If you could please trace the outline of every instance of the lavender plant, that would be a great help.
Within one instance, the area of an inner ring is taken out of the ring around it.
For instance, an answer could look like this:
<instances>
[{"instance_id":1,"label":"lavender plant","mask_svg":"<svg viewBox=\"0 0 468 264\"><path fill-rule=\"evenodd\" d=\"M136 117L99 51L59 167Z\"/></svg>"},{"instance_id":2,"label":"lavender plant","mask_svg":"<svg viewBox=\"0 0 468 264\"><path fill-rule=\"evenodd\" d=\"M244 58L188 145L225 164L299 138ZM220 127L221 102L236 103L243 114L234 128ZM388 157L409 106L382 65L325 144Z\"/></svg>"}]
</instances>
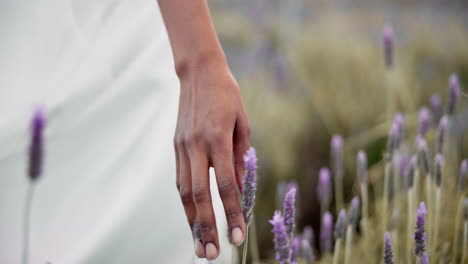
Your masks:
<instances>
[{"instance_id":1,"label":"lavender plant","mask_svg":"<svg viewBox=\"0 0 468 264\"><path fill-rule=\"evenodd\" d=\"M393 251L391 241L390 233L387 232L384 237L384 264L393 264Z\"/></svg>"},{"instance_id":2,"label":"lavender plant","mask_svg":"<svg viewBox=\"0 0 468 264\"><path fill-rule=\"evenodd\" d=\"M242 207L245 221L247 225L243 252L242 263L245 264L247 255L248 243L249 227L253 217L253 210L255 203L255 198L257 182L256 171L258 167L257 164L257 158L255 149L252 147L250 147L244 156L244 166L246 170L246 174L243 180L243 185L242 192L243 190L242 203Z\"/></svg>"},{"instance_id":3,"label":"lavender plant","mask_svg":"<svg viewBox=\"0 0 468 264\"><path fill-rule=\"evenodd\" d=\"M25 202L25 206L23 222L24 226L23 227L24 232L23 241L22 263L25 264L29 263L28 252L29 254L30 225L32 204L34 195L35 184L42 174L43 169L44 151L44 131L46 123L46 118L43 107L38 107L35 111L32 118L30 126L31 133L29 149L28 175L30 182Z\"/></svg>"},{"instance_id":4,"label":"lavender plant","mask_svg":"<svg viewBox=\"0 0 468 264\"><path fill-rule=\"evenodd\" d=\"M343 188L343 171L344 173L343 166L343 138L339 134L332 136L331 145L331 153L333 166L331 167L333 168L335 192L335 201L337 210L343 208L343 194L342 196Z\"/></svg>"},{"instance_id":5,"label":"lavender plant","mask_svg":"<svg viewBox=\"0 0 468 264\"><path fill-rule=\"evenodd\" d=\"M344 236L346 229L347 223L346 214L346 210L342 209L339 214L335 227L334 233L335 241L335 250L333 254L333 264L338 264L340 256L340 253L342 245L342 240Z\"/></svg>"},{"instance_id":6,"label":"lavender plant","mask_svg":"<svg viewBox=\"0 0 468 264\"><path fill-rule=\"evenodd\" d=\"M285 197L283 206L284 222L285 220L286 229L290 239L294 236L295 222L295 218L296 210L295 206L296 192L296 188L295 186L291 186Z\"/></svg>"},{"instance_id":7,"label":"lavender plant","mask_svg":"<svg viewBox=\"0 0 468 264\"><path fill-rule=\"evenodd\" d=\"M323 255L330 253L332 250L333 242L332 238L333 232L333 217L331 213L327 212L323 215L322 219L322 223L320 233L320 239L321 251Z\"/></svg>"},{"instance_id":8,"label":"lavender plant","mask_svg":"<svg viewBox=\"0 0 468 264\"><path fill-rule=\"evenodd\" d=\"M421 203L417 211L416 224L415 230L414 234L415 248L414 252L417 258L417 263L423 263L423 261L427 262L426 243L426 218L427 212L426 207L424 202L421 202Z\"/></svg>"},{"instance_id":9,"label":"lavender plant","mask_svg":"<svg viewBox=\"0 0 468 264\"><path fill-rule=\"evenodd\" d=\"M284 218L280 211L275 211L273 218L269 221L273 226L272 231L274 235L274 240L276 256L276 260L281 264L291 264L291 250L288 231L287 233L287 228L284 223Z\"/></svg>"},{"instance_id":10,"label":"lavender plant","mask_svg":"<svg viewBox=\"0 0 468 264\"><path fill-rule=\"evenodd\" d=\"M319 181L317 190L318 198L320 202L321 208L321 215L323 215L325 211L328 211L330 206L331 200L332 187L331 184L331 178L329 169L325 167L320 168L319 177Z\"/></svg>"}]
</instances>

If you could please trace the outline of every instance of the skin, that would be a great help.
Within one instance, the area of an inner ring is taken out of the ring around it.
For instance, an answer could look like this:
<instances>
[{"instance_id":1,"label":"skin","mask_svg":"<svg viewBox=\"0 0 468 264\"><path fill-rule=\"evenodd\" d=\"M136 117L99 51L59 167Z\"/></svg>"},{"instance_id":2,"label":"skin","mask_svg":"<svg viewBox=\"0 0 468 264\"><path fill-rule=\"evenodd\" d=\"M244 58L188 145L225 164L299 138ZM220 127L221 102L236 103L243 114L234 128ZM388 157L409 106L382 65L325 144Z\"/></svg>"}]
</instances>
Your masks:
<instances>
[{"instance_id":1,"label":"skin","mask_svg":"<svg viewBox=\"0 0 468 264\"><path fill-rule=\"evenodd\" d=\"M200 224L201 238L197 238L194 233L195 251L198 257L213 260L219 255L220 250L217 227L212 205L212 199L209 186L209 168L214 167L219 193L224 206L232 243L239 246L243 241L246 233L246 227L239 200L239 193L244 175L243 156L250 144L249 139L250 134L248 120L239 87L230 70L212 22L206 0L158 0L172 47L177 75L180 81L180 92L178 118L174 140L176 159L176 183L189 225L193 231L193 224L197 218ZM235 229L240 232L232 233Z\"/></svg>"}]
</instances>

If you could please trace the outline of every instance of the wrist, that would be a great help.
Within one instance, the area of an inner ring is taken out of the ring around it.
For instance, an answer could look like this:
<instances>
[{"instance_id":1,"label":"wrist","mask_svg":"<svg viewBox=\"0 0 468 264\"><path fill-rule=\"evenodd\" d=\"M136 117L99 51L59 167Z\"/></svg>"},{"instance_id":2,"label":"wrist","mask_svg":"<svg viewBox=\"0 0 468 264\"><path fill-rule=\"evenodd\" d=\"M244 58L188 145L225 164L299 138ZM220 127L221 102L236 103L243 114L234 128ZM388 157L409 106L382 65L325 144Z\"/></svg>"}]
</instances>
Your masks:
<instances>
[{"instance_id":1,"label":"wrist","mask_svg":"<svg viewBox=\"0 0 468 264\"><path fill-rule=\"evenodd\" d=\"M175 70L178 77L181 82L190 79L194 74L198 74L202 71L209 69L221 69L228 68L226 59L224 53L221 48L217 49L210 49L191 53L187 56L175 60Z\"/></svg>"}]
</instances>

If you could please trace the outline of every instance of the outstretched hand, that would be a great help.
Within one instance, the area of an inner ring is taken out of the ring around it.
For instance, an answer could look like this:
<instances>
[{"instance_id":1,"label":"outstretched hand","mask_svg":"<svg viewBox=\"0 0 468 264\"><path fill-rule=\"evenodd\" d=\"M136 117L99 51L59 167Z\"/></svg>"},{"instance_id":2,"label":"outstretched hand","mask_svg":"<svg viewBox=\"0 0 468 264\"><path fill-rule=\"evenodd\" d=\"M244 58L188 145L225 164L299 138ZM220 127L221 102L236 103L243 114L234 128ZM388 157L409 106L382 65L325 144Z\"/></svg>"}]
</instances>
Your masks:
<instances>
[{"instance_id":1,"label":"outstretched hand","mask_svg":"<svg viewBox=\"0 0 468 264\"><path fill-rule=\"evenodd\" d=\"M242 179L244 175L243 155L249 146L249 126L246 113L238 85L224 60L212 61L208 59L202 63L178 72L181 85L178 118L174 142L176 156L177 174L176 182L189 224L194 235L196 256L214 260L220 253L218 235L210 190L209 171L210 166L214 167L218 188L224 207L230 235L230 241L237 246L243 243L246 232L246 227L239 200L239 191L242 187ZM198 220L201 237L194 233L194 225Z\"/></svg>"}]
</instances>

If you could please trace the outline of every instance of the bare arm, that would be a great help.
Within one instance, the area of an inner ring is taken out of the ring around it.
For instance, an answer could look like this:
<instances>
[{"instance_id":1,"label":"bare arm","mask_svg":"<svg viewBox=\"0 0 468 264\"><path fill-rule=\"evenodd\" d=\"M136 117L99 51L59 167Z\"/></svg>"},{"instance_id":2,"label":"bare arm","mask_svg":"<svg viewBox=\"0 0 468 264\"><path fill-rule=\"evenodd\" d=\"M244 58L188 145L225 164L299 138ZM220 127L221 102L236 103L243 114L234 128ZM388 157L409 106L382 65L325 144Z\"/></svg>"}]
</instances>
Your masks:
<instances>
[{"instance_id":1,"label":"bare arm","mask_svg":"<svg viewBox=\"0 0 468 264\"><path fill-rule=\"evenodd\" d=\"M158 0L171 43L176 69L180 82L179 112L174 142L177 166L177 185L189 224L192 228L197 218L200 224L201 238L194 236L197 256L213 260L219 255L220 250L215 219L212 206L209 185L209 167L214 166L220 195L223 202L230 233L230 238L234 245L240 245L244 239L246 228L239 201L239 192L244 170L242 156L249 146L249 125L239 88L226 62L225 56L216 34L205 0Z\"/></svg>"}]
</instances>

